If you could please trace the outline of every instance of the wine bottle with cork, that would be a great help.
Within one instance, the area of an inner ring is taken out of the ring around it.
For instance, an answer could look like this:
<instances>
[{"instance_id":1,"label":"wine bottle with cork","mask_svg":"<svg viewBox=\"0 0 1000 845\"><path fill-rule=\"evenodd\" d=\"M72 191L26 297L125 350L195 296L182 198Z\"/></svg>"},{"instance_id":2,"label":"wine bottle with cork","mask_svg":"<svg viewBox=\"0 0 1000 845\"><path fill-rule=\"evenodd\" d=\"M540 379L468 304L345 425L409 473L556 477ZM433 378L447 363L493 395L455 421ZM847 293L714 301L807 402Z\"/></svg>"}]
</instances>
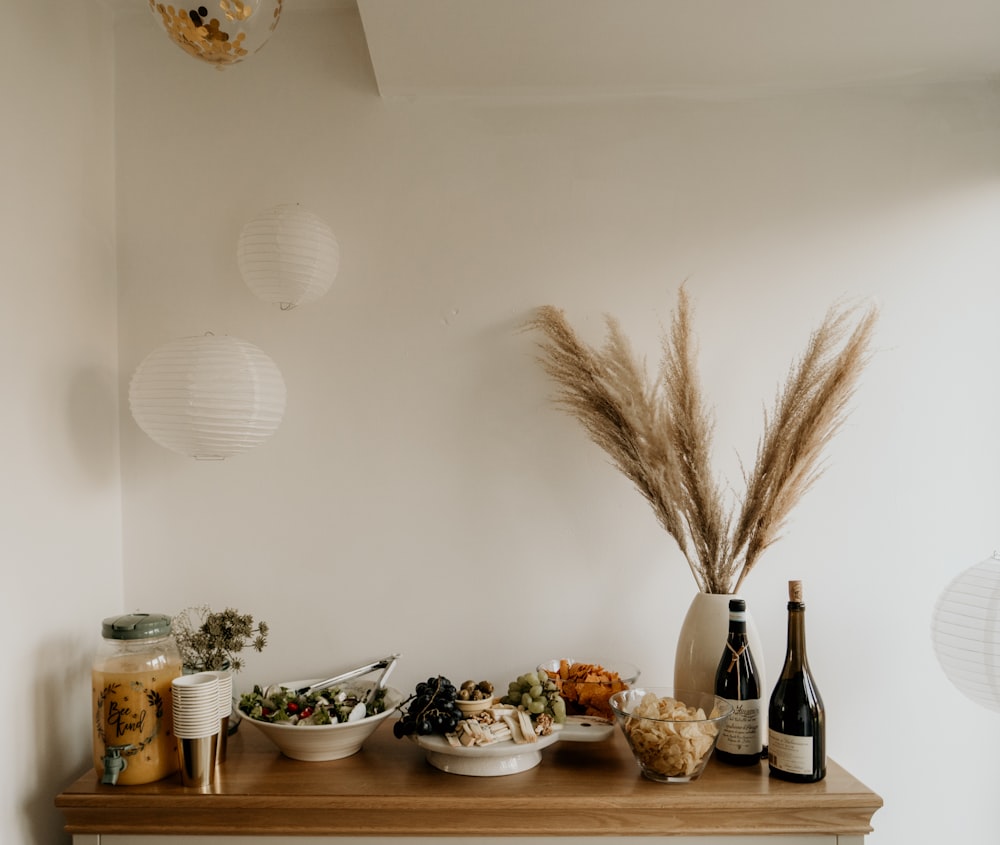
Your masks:
<instances>
[{"instance_id":1,"label":"wine bottle with cork","mask_svg":"<svg viewBox=\"0 0 1000 845\"><path fill-rule=\"evenodd\" d=\"M770 776L784 780L801 783L810 783L822 780L826 774L825 709L819 692L809 667L806 650L805 621L805 606L801 581L789 581L787 650L784 665L769 702L768 715L768 759Z\"/></svg>"}]
</instances>

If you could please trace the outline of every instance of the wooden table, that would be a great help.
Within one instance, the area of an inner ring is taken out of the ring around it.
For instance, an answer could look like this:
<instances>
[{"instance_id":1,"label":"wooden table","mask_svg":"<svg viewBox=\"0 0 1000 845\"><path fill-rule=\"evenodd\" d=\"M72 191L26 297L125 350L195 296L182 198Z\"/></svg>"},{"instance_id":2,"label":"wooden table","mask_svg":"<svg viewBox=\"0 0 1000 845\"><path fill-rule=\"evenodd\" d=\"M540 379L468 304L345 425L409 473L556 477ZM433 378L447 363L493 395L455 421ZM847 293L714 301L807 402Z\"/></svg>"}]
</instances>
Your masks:
<instances>
[{"instance_id":1,"label":"wooden table","mask_svg":"<svg viewBox=\"0 0 1000 845\"><path fill-rule=\"evenodd\" d=\"M372 842L371 837L528 837L601 836L606 842L650 842L649 837L673 837L670 845L681 845L687 836L700 845L777 842L783 845L861 845L883 799L831 760L825 780L804 786L769 779L766 764L750 769L729 767L712 760L700 780L689 784L658 784L642 778L620 732L600 743L559 742L542 752L542 763L527 772L497 777L467 777L441 772L427 764L422 751L412 741L395 739L386 720L357 755L339 761L305 763L285 758L248 723L229 739L228 754L210 793L183 787L179 774L151 785L102 786L94 772L89 770L55 798L76 845L147 845L169 835L169 845L215 842L213 837L227 836L226 844L266 845L295 835L302 842Z\"/></svg>"}]
</instances>

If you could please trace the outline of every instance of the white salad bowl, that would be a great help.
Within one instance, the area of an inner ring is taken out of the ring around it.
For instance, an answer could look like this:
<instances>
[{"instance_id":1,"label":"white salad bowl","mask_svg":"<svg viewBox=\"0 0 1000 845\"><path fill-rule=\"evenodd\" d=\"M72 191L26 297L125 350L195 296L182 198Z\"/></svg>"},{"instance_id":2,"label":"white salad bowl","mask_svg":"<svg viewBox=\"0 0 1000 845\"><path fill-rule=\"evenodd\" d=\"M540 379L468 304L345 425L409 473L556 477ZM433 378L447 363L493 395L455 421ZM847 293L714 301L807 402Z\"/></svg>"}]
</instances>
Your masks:
<instances>
[{"instance_id":1,"label":"white salad bowl","mask_svg":"<svg viewBox=\"0 0 1000 845\"><path fill-rule=\"evenodd\" d=\"M382 712L355 721L324 725L296 725L266 722L254 719L245 713L240 714L244 722L254 726L276 745L282 754L293 759L312 762L341 759L352 755L359 751L365 742L385 719L395 714L404 697L400 691L390 687L386 687L385 708Z\"/></svg>"}]
</instances>

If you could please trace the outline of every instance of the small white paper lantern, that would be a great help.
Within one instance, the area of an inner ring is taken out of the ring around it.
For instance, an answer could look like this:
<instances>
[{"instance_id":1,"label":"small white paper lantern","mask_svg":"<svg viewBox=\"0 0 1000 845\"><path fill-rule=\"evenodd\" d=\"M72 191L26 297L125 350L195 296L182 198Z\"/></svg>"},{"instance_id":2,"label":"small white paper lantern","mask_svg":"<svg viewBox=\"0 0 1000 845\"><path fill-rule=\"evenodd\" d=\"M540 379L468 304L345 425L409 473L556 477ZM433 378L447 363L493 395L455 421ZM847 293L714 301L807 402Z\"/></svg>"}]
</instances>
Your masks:
<instances>
[{"instance_id":1,"label":"small white paper lantern","mask_svg":"<svg viewBox=\"0 0 1000 845\"><path fill-rule=\"evenodd\" d=\"M932 634L936 655L946 675L959 690L974 701L992 710L1000 711L1000 558L995 554L959 574L946 588L937 601L932 619Z\"/></svg>"},{"instance_id":2,"label":"small white paper lantern","mask_svg":"<svg viewBox=\"0 0 1000 845\"><path fill-rule=\"evenodd\" d=\"M176 340L157 348L143 360L133 375L129 387L129 403L134 420L152 440L175 452L201 459L222 459L260 445L278 429L285 410L287 390L280 370L264 352L252 344L234 337L207 335Z\"/></svg>"},{"instance_id":3,"label":"small white paper lantern","mask_svg":"<svg viewBox=\"0 0 1000 845\"><path fill-rule=\"evenodd\" d=\"M278 303L283 310L316 301L328 291L338 273L340 253L339 245L331 229L320 217L296 204L282 204L269 209L243 226L237 248L238 266L245 283L256 296L266 302Z\"/></svg>"},{"instance_id":4,"label":"small white paper lantern","mask_svg":"<svg viewBox=\"0 0 1000 845\"><path fill-rule=\"evenodd\" d=\"M238 63L261 49L277 27L284 0L203 0L197 3L163 2L149 0L149 8L169 38L186 53L219 69Z\"/></svg>"}]
</instances>

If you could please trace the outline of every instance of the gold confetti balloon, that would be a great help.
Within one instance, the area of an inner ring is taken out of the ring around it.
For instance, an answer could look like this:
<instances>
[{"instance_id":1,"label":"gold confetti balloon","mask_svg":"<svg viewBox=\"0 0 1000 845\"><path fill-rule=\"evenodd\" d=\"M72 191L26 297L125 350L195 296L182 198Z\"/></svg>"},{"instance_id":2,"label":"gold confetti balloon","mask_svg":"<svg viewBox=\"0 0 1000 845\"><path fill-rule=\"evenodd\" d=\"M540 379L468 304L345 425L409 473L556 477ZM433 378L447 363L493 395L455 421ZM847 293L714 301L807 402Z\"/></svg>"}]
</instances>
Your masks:
<instances>
[{"instance_id":1,"label":"gold confetti balloon","mask_svg":"<svg viewBox=\"0 0 1000 845\"><path fill-rule=\"evenodd\" d=\"M262 48L277 26L284 0L205 0L201 3L177 4L149 0L149 6L153 14L171 40L187 53L220 69L242 61Z\"/></svg>"}]
</instances>

